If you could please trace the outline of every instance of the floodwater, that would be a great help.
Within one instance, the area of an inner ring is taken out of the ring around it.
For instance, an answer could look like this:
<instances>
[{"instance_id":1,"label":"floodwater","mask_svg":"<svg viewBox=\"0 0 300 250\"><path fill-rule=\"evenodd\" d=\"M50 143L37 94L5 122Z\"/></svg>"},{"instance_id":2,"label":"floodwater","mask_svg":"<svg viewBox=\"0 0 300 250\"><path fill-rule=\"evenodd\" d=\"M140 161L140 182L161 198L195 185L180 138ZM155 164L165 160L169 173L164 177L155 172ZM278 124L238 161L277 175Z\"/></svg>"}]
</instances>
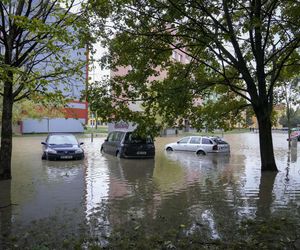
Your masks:
<instances>
[{"instance_id":1,"label":"floodwater","mask_svg":"<svg viewBox=\"0 0 300 250\"><path fill-rule=\"evenodd\" d=\"M288 212L298 218L300 202L300 145L289 154L286 133L273 133L274 147L279 173L267 173L261 174L258 137L257 133L225 134L223 138L231 144L231 155L211 155L199 157L192 153L172 152L164 152L164 145L175 141L181 137L157 137L156 142L156 156L154 160L133 160L121 159L108 155L102 155L99 150L104 137L95 137L92 143L89 137L78 138L83 142L86 155L86 160L54 162L41 160L41 142L45 137L15 137L13 141L13 156L12 181L0 181L0 231L4 237L1 243L5 246L4 238L15 237L16 247L29 242L39 244L39 237L50 242L72 235L78 235L82 232L88 230L90 235L99 238L100 244L106 244L105 240L114 229L132 227L136 230L142 229L146 233L154 232L159 233L178 228L184 228L186 233L191 233L200 228L205 228L205 232L211 239L217 239L234 228L236 222L244 218L265 218L275 213Z\"/></svg>"}]
</instances>

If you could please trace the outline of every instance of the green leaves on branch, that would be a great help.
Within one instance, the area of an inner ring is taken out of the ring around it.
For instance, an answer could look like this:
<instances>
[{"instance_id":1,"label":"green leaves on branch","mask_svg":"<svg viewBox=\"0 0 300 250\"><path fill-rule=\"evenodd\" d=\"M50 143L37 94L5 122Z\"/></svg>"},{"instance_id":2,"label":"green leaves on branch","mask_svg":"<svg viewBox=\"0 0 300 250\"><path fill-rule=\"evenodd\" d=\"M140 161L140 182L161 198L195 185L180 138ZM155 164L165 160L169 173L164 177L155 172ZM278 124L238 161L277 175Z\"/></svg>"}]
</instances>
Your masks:
<instances>
[{"instance_id":1,"label":"green leaves on branch","mask_svg":"<svg viewBox=\"0 0 300 250\"><path fill-rule=\"evenodd\" d=\"M95 25L101 24L101 35L105 34L104 41L108 48L111 68L115 76L109 84L108 93L103 100L107 103L110 98L110 111L113 116L141 120L138 115L128 110L128 103L139 101L143 111L140 117L146 116L154 120L162 127L179 125L186 119L190 120L191 125L198 128L222 128L227 129L238 124L243 125L249 119L243 109L249 114L254 111L256 116L268 123L272 118L277 88L283 85L283 80L290 79L291 72L298 72L300 39L299 32L300 22L298 10L299 6L292 1L262 1L254 2L249 0L237 1L146 1L112 1L92 0L91 4L95 15Z\"/></svg>"}]
</instances>

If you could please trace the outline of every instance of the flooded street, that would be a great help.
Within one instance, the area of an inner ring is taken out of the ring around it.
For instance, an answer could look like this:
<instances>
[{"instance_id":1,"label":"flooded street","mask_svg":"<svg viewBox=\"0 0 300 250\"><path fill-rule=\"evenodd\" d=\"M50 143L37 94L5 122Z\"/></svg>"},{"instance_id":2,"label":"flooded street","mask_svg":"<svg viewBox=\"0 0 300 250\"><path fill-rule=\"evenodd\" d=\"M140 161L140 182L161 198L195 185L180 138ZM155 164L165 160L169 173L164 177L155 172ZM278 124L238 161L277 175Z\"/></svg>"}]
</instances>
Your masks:
<instances>
[{"instance_id":1,"label":"flooded street","mask_svg":"<svg viewBox=\"0 0 300 250\"><path fill-rule=\"evenodd\" d=\"M245 218L252 219L266 218L278 214L291 214L295 220L299 221L300 209L300 143L297 149L288 154L287 134L273 133L275 154L279 173L265 173L261 176L258 133L243 133L239 134L227 134L223 137L231 146L231 155L211 155L199 157L192 153L174 152L164 152L164 145L181 137L156 137L156 156L154 160L127 160L100 153L100 147L105 137L95 137L92 143L89 137L82 137L78 140L84 143L85 159L81 161L67 161L57 162L41 160L41 142L46 138L37 136L27 137L15 137L13 143L13 158L12 181L0 181L0 231L4 236L0 242L5 247L7 237L13 235L17 244L34 245L46 240L55 242L59 245L65 244L64 237L80 235L83 231L98 239L101 245L107 244L107 239L115 229L126 230L132 229L147 234L165 234L179 228L186 235L199 231L207 238L214 239L234 237L237 223Z\"/></svg>"}]
</instances>

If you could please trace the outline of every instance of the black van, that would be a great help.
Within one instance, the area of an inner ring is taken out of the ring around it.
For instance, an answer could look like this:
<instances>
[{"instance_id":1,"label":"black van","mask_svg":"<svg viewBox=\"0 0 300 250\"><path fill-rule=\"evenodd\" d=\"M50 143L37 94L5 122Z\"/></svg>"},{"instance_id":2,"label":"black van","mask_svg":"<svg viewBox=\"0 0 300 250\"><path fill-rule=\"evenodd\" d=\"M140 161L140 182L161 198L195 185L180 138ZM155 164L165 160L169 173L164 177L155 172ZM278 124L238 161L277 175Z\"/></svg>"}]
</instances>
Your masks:
<instances>
[{"instance_id":1,"label":"black van","mask_svg":"<svg viewBox=\"0 0 300 250\"><path fill-rule=\"evenodd\" d=\"M104 142L101 147L101 152L107 153L122 158L154 158L155 154L155 148L153 138L149 136L145 137L147 138L142 138L136 135L132 132L118 131L114 131L109 133L107 138Z\"/></svg>"}]
</instances>

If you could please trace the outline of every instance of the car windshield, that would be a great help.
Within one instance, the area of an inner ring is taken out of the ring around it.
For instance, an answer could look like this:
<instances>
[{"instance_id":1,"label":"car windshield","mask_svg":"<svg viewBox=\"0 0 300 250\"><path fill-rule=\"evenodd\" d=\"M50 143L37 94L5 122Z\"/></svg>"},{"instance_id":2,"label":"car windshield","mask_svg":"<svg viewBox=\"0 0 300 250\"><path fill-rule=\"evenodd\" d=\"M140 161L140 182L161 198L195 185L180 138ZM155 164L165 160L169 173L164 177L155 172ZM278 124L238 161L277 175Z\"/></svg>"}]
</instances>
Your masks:
<instances>
[{"instance_id":1,"label":"car windshield","mask_svg":"<svg viewBox=\"0 0 300 250\"><path fill-rule=\"evenodd\" d=\"M228 144L228 143L219 138L211 138L212 140L218 144Z\"/></svg>"},{"instance_id":2,"label":"car windshield","mask_svg":"<svg viewBox=\"0 0 300 250\"><path fill-rule=\"evenodd\" d=\"M124 143L137 144L146 144L153 143L152 137L148 136L144 138L141 137L133 134L131 133L127 133L125 139Z\"/></svg>"},{"instance_id":3,"label":"car windshield","mask_svg":"<svg viewBox=\"0 0 300 250\"><path fill-rule=\"evenodd\" d=\"M48 140L48 144L56 145L59 144L70 144L75 145L73 144L78 144L76 137L72 135L53 135L49 136Z\"/></svg>"}]
</instances>

